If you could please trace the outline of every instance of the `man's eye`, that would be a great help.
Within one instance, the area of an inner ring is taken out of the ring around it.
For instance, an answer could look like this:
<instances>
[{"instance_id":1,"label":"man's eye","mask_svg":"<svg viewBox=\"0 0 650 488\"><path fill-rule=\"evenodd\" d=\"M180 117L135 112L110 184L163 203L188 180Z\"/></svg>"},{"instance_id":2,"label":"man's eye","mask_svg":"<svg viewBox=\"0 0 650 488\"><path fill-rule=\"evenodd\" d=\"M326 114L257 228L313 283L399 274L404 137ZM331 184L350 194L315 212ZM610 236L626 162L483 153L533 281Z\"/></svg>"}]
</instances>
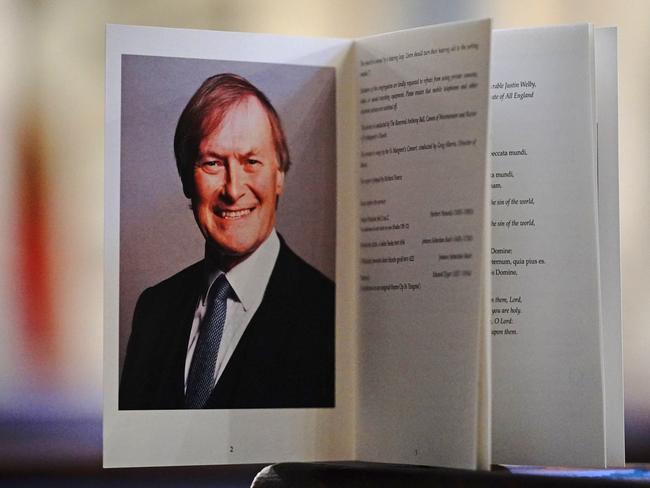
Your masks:
<instances>
[{"instance_id":1,"label":"man's eye","mask_svg":"<svg viewBox=\"0 0 650 488\"><path fill-rule=\"evenodd\" d=\"M209 173L212 172L216 172L220 168L224 166L223 161L219 160L208 160L204 161L201 161L196 165L204 171Z\"/></svg>"},{"instance_id":2,"label":"man's eye","mask_svg":"<svg viewBox=\"0 0 650 488\"><path fill-rule=\"evenodd\" d=\"M250 158L246 161L248 165L258 165L262 164L261 161L258 160L253 158Z\"/></svg>"}]
</instances>

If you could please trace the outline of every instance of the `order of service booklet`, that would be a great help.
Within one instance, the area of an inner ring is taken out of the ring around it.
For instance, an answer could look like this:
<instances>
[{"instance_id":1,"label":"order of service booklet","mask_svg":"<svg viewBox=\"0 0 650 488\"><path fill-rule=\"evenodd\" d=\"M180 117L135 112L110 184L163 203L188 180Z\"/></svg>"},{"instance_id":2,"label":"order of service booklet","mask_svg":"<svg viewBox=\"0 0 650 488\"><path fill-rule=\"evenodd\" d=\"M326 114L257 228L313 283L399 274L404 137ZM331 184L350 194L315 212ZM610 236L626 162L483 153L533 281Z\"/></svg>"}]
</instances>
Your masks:
<instances>
[{"instance_id":1,"label":"order of service booklet","mask_svg":"<svg viewBox=\"0 0 650 488\"><path fill-rule=\"evenodd\" d=\"M516 463L602 466L623 463L617 170L616 32L583 25L492 32L489 19L432 26L352 40L328 39L112 25L107 28L106 116L106 236L104 370L104 463L106 467L252 463L346 459L473 468Z\"/></svg>"}]
</instances>

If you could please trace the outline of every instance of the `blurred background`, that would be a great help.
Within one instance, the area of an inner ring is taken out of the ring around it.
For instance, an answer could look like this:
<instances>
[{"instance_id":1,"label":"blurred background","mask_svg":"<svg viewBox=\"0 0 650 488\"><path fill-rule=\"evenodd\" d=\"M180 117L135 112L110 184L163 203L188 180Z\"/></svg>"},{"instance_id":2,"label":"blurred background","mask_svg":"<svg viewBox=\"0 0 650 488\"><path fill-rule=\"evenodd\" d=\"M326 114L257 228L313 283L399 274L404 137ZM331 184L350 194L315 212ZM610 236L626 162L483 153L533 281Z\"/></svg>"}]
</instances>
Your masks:
<instances>
[{"instance_id":1,"label":"blurred background","mask_svg":"<svg viewBox=\"0 0 650 488\"><path fill-rule=\"evenodd\" d=\"M495 29L588 21L600 26L619 26L619 135L622 288L627 460L650 462L650 248L650 0L595 0L393 1L291 0L268 2L253 0L196 0L174 1L0 0L0 270L0 467L52 464L61 461L95 464L101 455L103 224L104 24L116 23L313 36L354 37L448 21L492 17Z\"/></svg>"}]
</instances>

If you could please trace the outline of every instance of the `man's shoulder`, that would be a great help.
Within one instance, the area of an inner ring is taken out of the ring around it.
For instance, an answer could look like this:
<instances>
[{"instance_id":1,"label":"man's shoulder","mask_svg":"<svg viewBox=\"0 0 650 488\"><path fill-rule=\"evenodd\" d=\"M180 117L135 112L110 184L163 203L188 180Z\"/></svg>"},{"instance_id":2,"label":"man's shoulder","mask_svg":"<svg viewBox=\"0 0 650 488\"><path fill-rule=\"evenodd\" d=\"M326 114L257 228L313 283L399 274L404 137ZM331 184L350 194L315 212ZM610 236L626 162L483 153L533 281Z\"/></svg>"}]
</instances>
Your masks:
<instances>
[{"instance_id":1,"label":"man's shoulder","mask_svg":"<svg viewBox=\"0 0 650 488\"><path fill-rule=\"evenodd\" d=\"M334 318L335 300L335 286L334 282L291 250L283 240L280 252L265 295L265 301L270 301L277 310L282 310L286 315L286 320L290 317L298 323L311 323L311 329L320 329L324 332L332 328Z\"/></svg>"},{"instance_id":2,"label":"man's shoulder","mask_svg":"<svg viewBox=\"0 0 650 488\"><path fill-rule=\"evenodd\" d=\"M171 276L147 288L142 294L157 295L163 295L174 294L180 289L186 289L192 285L201 283L204 277L204 260L201 260L185 268Z\"/></svg>"},{"instance_id":3,"label":"man's shoulder","mask_svg":"<svg viewBox=\"0 0 650 488\"><path fill-rule=\"evenodd\" d=\"M322 293L333 296L335 286L333 281L298 255L282 239L277 264L277 271L283 280L292 288L303 292L312 291L316 293Z\"/></svg>"}]
</instances>

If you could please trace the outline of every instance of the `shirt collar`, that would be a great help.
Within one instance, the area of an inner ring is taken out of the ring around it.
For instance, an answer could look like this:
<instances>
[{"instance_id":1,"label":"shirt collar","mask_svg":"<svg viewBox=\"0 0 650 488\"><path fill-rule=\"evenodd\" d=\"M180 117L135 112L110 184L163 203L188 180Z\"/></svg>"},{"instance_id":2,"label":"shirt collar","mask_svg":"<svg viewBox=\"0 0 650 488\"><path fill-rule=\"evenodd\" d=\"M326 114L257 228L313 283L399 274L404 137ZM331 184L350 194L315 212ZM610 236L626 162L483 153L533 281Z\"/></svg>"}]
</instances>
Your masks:
<instances>
[{"instance_id":1,"label":"shirt collar","mask_svg":"<svg viewBox=\"0 0 650 488\"><path fill-rule=\"evenodd\" d=\"M235 294L245 311L257 306L261 303L274 266L278 256L280 247L280 241L274 228L267 238L253 253L226 273L226 277ZM215 267L211 260L206 256L207 273L209 286L206 291L206 295L214 282L223 272Z\"/></svg>"}]
</instances>

